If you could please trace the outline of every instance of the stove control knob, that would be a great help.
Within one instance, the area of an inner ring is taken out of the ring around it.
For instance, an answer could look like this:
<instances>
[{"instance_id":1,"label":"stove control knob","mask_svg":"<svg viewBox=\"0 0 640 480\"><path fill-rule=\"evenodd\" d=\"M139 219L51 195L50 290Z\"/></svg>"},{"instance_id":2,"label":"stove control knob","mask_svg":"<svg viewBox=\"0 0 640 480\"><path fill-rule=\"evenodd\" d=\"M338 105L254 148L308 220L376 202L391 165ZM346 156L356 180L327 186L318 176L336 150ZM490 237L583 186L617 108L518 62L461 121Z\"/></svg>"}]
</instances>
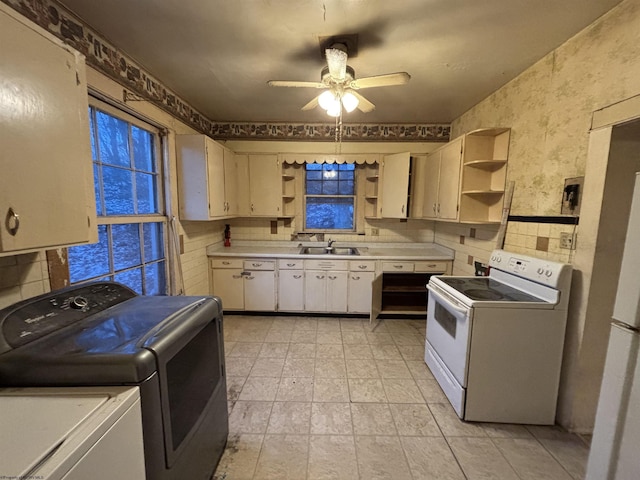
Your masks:
<instances>
[{"instance_id":1,"label":"stove control knob","mask_svg":"<svg viewBox=\"0 0 640 480\"><path fill-rule=\"evenodd\" d=\"M547 277L551 277L553 272L551 270L547 270L546 269L545 274Z\"/></svg>"},{"instance_id":2,"label":"stove control knob","mask_svg":"<svg viewBox=\"0 0 640 480\"><path fill-rule=\"evenodd\" d=\"M88 302L86 298L79 296L72 298L70 302L70 306L75 309L79 309L80 310L86 308L88 304Z\"/></svg>"},{"instance_id":3,"label":"stove control knob","mask_svg":"<svg viewBox=\"0 0 640 480\"><path fill-rule=\"evenodd\" d=\"M537 269L537 273L540 275L542 275L544 273L544 269L540 267L540 268Z\"/></svg>"}]
</instances>

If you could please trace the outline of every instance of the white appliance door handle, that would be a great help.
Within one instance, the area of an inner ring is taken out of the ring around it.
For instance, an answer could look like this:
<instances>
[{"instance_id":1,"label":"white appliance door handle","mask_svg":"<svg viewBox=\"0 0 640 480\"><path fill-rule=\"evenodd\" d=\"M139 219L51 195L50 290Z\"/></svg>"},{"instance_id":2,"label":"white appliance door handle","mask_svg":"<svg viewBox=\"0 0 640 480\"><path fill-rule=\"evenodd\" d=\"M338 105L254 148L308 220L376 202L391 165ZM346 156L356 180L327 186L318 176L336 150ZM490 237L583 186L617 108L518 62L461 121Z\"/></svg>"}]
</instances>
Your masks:
<instances>
[{"instance_id":1,"label":"white appliance door handle","mask_svg":"<svg viewBox=\"0 0 640 480\"><path fill-rule=\"evenodd\" d=\"M446 305L448 309L452 309L466 317L468 315L469 309L465 306L461 304L456 300L448 294L444 293L436 292L432 287L428 286L427 287L430 293L441 303Z\"/></svg>"}]
</instances>

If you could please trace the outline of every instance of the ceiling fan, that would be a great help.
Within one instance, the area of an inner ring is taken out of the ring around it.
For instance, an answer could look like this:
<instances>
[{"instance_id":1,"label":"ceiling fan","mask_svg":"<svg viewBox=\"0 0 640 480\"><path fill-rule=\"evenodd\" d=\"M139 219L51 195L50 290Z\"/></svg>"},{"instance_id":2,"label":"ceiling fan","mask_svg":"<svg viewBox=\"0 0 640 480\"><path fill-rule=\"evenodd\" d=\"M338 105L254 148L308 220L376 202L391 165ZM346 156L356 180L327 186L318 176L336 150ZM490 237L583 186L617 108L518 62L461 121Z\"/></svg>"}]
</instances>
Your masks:
<instances>
[{"instance_id":1,"label":"ceiling fan","mask_svg":"<svg viewBox=\"0 0 640 480\"><path fill-rule=\"evenodd\" d=\"M346 45L341 43L335 43L325 50L327 65L321 70L321 82L269 80L266 84L277 87L296 87L324 89L325 90L303 106L301 110L310 110L319 105L331 116L338 117L342 112L342 108L349 113L357 108L364 113L375 110L375 105L360 94L357 90L376 87L400 85L407 84L411 77L407 72L399 72L355 79L355 70L347 64L348 53Z\"/></svg>"}]
</instances>

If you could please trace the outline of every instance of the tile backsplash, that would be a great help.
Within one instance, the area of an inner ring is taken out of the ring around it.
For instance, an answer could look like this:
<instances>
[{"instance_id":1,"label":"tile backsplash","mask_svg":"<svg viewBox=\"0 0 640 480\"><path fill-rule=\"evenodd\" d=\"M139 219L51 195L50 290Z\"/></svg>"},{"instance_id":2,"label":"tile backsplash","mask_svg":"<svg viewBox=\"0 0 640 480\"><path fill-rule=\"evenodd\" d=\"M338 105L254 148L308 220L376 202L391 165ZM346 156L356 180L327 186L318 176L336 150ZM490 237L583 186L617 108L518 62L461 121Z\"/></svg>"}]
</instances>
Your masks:
<instances>
[{"instance_id":1,"label":"tile backsplash","mask_svg":"<svg viewBox=\"0 0 640 480\"><path fill-rule=\"evenodd\" d=\"M4 257L0 257L0 309L19 301L50 291L50 286L47 261L45 251L40 252Z\"/></svg>"}]
</instances>

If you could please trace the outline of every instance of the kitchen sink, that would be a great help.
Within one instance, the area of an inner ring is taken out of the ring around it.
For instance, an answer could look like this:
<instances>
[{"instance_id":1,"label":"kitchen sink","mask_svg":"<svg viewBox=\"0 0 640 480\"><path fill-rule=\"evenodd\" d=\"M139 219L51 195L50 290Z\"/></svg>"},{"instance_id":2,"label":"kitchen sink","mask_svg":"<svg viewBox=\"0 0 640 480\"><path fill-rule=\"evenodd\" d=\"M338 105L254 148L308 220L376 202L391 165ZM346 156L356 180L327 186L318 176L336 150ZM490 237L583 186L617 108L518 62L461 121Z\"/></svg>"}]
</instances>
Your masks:
<instances>
[{"instance_id":1,"label":"kitchen sink","mask_svg":"<svg viewBox=\"0 0 640 480\"><path fill-rule=\"evenodd\" d=\"M320 255L359 255L357 248L351 247L302 247L299 254Z\"/></svg>"}]
</instances>

